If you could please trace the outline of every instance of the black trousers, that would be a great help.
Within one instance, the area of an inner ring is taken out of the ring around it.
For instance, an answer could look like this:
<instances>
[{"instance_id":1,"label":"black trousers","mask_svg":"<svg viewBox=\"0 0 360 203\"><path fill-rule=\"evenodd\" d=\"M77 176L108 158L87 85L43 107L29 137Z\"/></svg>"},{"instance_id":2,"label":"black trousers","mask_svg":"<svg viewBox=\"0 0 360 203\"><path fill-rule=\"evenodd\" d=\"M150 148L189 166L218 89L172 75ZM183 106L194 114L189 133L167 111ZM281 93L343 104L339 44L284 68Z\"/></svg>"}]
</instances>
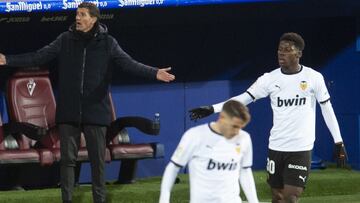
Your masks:
<instances>
[{"instance_id":1,"label":"black trousers","mask_svg":"<svg viewBox=\"0 0 360 203\"><path fill-rule=\"evenodd\" d=\"M106 201L105 176L104 172L105 170L106 130L106 126L92 125L87 125L59 124L61 155L61 166L60 170L61 178L61 183L62 201L71 201L74 188L75 178L75 173L76 161L80 144L80 140L81 132L83 132L85 137L87 149L90 161L92 180L92 187L93 199L95 203Z\"/></svg>"}]
</instances>

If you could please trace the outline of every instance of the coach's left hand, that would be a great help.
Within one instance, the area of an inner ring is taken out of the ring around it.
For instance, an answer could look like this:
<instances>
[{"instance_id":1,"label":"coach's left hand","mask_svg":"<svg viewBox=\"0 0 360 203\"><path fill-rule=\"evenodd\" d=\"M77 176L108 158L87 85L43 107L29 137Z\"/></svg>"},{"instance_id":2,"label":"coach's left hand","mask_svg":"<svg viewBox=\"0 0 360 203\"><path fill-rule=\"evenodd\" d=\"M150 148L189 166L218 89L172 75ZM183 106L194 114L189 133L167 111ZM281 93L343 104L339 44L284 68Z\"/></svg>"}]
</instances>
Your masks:
<instances>
[{"instance_id":1,"label":"coach's left hand","mask_svg":"<svg viewBox=\"0 0 360 203\"><path fill-rule=\"evenodd\" d=\"M343 142L338 142L340 143L335 143L335 154L334 152L336 163L337 161L337 167L341 168L345 168L347 160L348 160L347 153Z\"/></svg>"},{"instance_id":2,"label":"coach's left hand","mask_svg":"<svg viewBox=\"0 0 360 203\"><path fill-rule=\"evenodd\" d=\"M171 70L171 67L167 67L167 68L158 69L157 75L156 76L157 80L159 80L165 82L170 82L174 80L175 78L176 77L172 74L171 74L167 72Z\"/></svg>"},{"instance_id":3,"label":"coach's left hand","mask_svg":"<svg viewBox=\"0 0 360 203\"><path fill-rule=\"evenodd\" d=\"M6 63L6 59L5 55L4 55L0 53L0 65L6 65L7 61Z\"/></svg>"}]
</instances>

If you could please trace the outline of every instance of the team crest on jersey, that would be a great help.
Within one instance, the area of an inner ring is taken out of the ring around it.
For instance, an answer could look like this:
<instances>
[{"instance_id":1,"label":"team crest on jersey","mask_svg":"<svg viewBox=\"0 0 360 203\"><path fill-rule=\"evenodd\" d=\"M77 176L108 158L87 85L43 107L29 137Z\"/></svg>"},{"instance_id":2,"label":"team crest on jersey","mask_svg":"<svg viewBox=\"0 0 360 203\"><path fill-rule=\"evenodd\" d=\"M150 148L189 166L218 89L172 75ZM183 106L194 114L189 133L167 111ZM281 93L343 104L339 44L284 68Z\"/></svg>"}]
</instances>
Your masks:
<instances>
[{"instance_id":1,"label":"team crest on jersey","mask_svg":"<svg viewBox=\"0 0 360 203\"><path fill-rule=\"evenodd\" d=\"M30 95L31 97L35 89L36 85L35 81L33 81L35 80L31 78L31 80L30 78L27 84L27 88Z\"/></svg>"},{"instance_id":2,"label":"team crest on jersey","mask_svg":"<svg viewBox=\"0 0 360 203\"><path fill-rule=\"evenodd\" d=\"M240 146L237 146L235 149L238 154L240 154Z\"/></svg>"},{"instance_id":3,"label":"team crest on jersey","mask_svg":"<svg viewBox=\"0 0 360 203\"><path fill-rule=\"evenodd\" d=\"M300 86L300 87L302 90L306 90L307 86L307 82L305 81L301 81Z\"/></svg>"}]
</instances>

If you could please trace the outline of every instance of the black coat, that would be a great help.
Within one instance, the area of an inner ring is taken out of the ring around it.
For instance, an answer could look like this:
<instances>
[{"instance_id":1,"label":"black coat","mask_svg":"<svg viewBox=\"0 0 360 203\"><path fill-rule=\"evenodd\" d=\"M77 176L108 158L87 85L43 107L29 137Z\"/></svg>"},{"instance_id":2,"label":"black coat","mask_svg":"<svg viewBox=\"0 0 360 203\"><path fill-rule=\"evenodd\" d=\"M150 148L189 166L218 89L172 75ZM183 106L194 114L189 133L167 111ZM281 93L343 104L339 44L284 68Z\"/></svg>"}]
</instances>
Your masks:
<instances>
[{"instance_id":1,"label":"black coat","mask_svg":"<svg viewBox=\"0 0 360 203\"><path fill-rule=\"evenodd\" d=\"M67 31L59 35L55 41L35 52L26 54L6 56L7 64L11 66L25 67L38 66L57 58L58 64L58 89L59 87L56 115L56 123L65 123L69 122L90 124L109 125L111 121L110 101L108 95L112 66L117 66L123 70L153 79L156 79L157 69L137 62L121 49L116 40L108 34L107 29L105 25L100 24L97 32L91 39L85 40L75 33L73 26Z\"/></svg>"}]
</instances>

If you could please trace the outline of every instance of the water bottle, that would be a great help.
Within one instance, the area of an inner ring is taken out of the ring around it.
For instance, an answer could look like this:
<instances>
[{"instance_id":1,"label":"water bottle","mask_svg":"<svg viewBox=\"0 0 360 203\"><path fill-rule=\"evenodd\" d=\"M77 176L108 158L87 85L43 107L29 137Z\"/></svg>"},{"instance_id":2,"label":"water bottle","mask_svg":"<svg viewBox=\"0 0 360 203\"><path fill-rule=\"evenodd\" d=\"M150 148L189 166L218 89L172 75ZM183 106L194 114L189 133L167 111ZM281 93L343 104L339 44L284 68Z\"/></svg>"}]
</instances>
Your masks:
<instances>
[{"instance_id":1,"label":"water bottle","mask_svg":"<svg viewBox=\"0 0 360 203\"><path fill-rule=\"evenodd\" d=\"M160 128L160 115L158 112L154 114L153 127L153 129L155 134L159 134Z\"/></svg>"},{"instance_id":2,"label":"water bottle","mask_svg":"<svg viewBox=\"0 0 360 203\"><path fill-rule=\"evenodd\" d=\"M160 123L160 112L159 114L158 112L154 114L154 122L156 123Z\"/></svg>"}]
</instances>

